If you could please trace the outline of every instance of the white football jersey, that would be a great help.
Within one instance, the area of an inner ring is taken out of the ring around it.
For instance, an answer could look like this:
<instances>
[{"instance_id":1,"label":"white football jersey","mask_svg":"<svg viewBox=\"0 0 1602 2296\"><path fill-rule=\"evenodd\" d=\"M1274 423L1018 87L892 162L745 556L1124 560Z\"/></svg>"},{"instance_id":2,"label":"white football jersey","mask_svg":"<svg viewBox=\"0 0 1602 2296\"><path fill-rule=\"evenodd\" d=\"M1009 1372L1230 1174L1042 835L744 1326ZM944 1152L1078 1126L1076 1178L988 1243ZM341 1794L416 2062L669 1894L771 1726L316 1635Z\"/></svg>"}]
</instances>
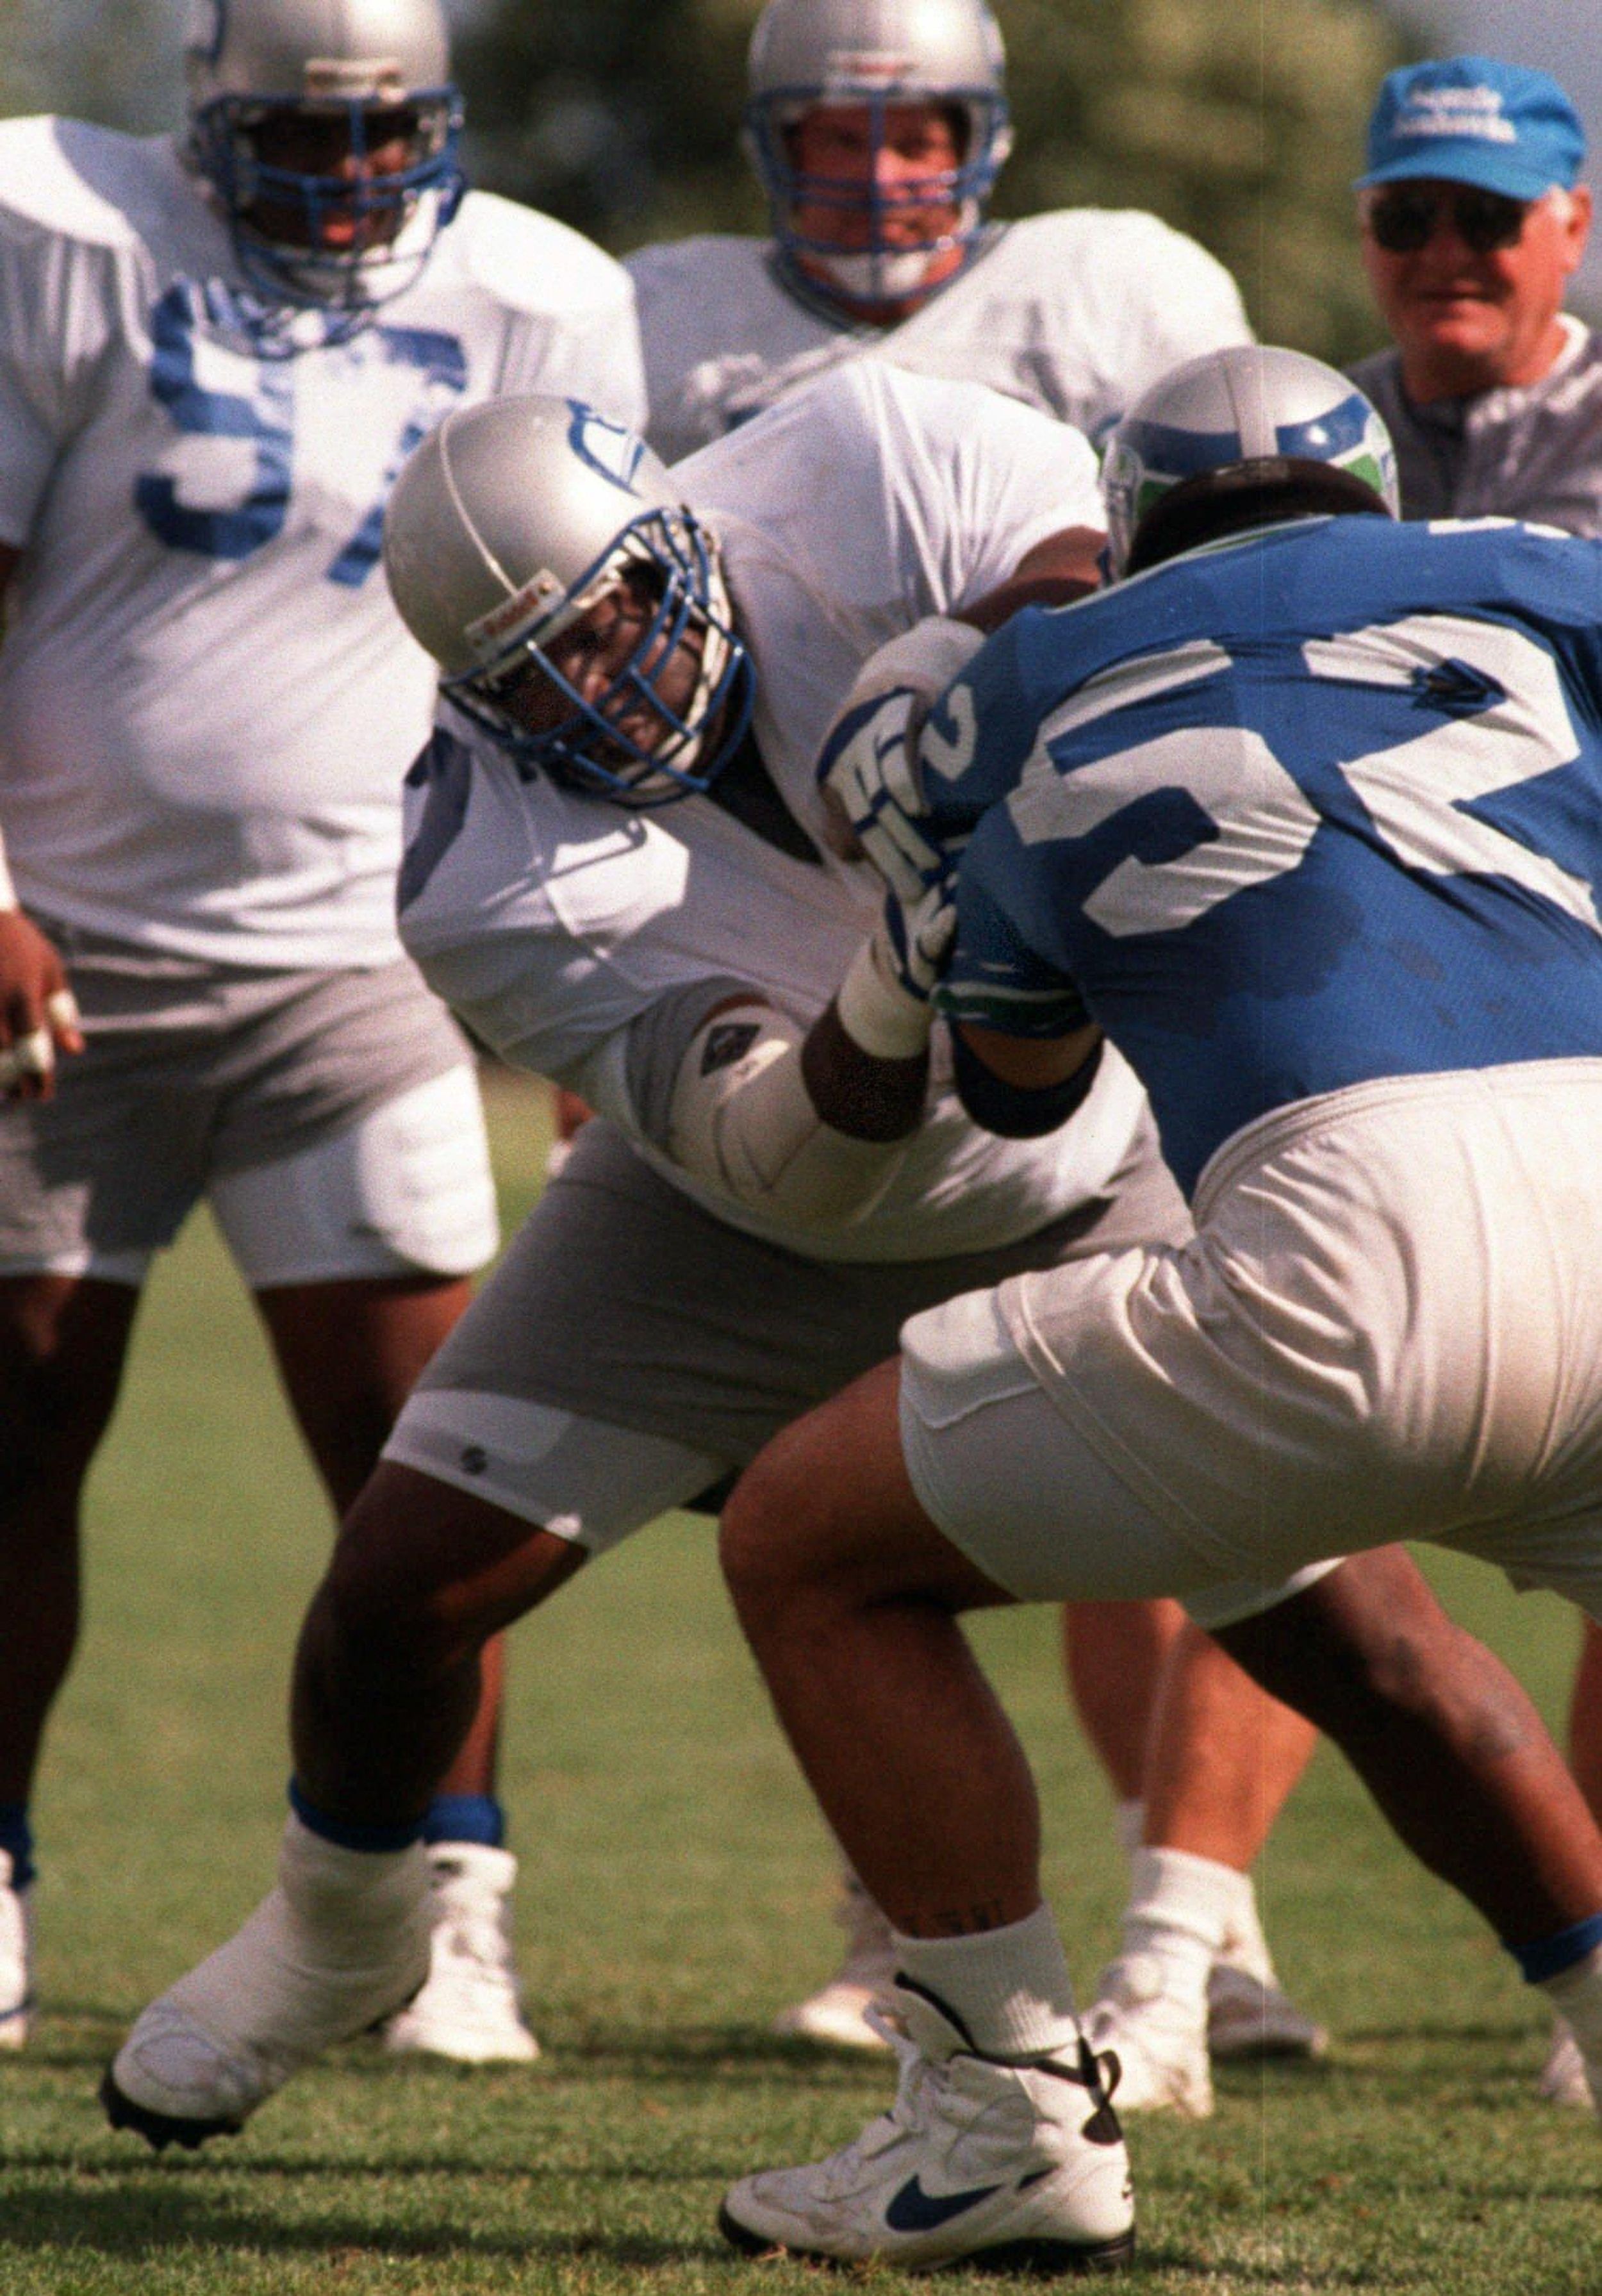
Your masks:
<instances>
[{"instance_id":1,"label":"white football jersey","mask_svg":"<svg viewBox=\"0 0 1602 2296\"><path fill-rule=\"evenodd\" d=\"M970 1124L944 1078L896 1180L870 1217L842 1237L822 1240L752 1213L694 1185L657 1149L642 1122L638 1069L654 1015L709 983L752 988L804 1027L824 1008L881 905L872 869L826 854L813 776L816 754L851 677L878 644L927 614L960 611L1004 580L1028 550L1057 529L1098 521L1094 456L1078 432L990 392L859 362L678 467L684 498L721 538L736 615L756 661L758 743L770 775L818 849L812 863L782 852L704 796L637 813L521 775L491 739L446 706L433 746L408 785L408 851L401 882L401 935L431 985L505 1060L571 1086L624 1128L656 1167L726 1219L813 1256L903 1260L980 1249L1028 1234L1103 1187L1127 1150L1142 1103L1130 1072L1113 1060L1068 1131L1039 1142L1003 1142Z\"/></svg>"},{"instance_id":2,"label":"white football jersey","mask_svg":"<svg viewBox=\"0 0 1602 2296\"><path fill-rule=\"evenodd\" d=\"M403 457L451 406L511 389L565 390L637 422L644 407L631 293L620 266L566 227L489 195L469 194L416 283L344 340L328 315L269 313L242 286L225 225L168 139L137 140L78 123L35 119L0 125L0 541L22 548L0 658L0 818L21 902L43 915L191 957L257 966L377 965L396 956L392 888L400 852L400 783L432 720L434 668L393 611L378 558L382 505Z\"/></svg>"},{"instance_id":3,"label":"white football jersey","mask_svg":"<svg viewBox=\"0 0 1602 2296\"><path fill-rule=\"evenodd\" d=\"M866 357L924 373L984 383L1071 422L1097 440L1141 391L1173 365L1204 352L1252 340L1238 292L1228 272L1195 243L1147 213L1082 209L1050 212L990 229L970 263L907 321L886 329L851 324L825 303L807 301L777 271L769 241L711 235L644 248L625 259L637 290L650 408L649 441L671 462L730 430L801 381L842 362Z\"/></svg>"}]
</instances>

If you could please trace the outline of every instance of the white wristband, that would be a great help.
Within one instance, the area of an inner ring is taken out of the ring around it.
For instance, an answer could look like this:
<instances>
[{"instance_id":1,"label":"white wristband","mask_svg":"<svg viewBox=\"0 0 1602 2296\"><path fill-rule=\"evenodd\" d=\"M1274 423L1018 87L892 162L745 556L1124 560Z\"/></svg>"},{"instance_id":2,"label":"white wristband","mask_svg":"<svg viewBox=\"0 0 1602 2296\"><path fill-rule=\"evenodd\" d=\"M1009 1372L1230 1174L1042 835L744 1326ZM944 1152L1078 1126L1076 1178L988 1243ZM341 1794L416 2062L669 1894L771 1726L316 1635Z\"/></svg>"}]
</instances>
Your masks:
<instances>
[{"instance_id":1,"label":"white wristband","mask_svg":"<svg viewBox=\"0 0 1602 2296\"><path fill-rule=\"evenodd\" d=\"M16 911L21 906L6 863L4 847L0 844L0 911Z\"/></svg>"},{"instance_id":2,"label":"white wristband","mask_svg":"<svg viewBox=\"0 0 1602 2296\"><path fill-rule=\"evenodd\" d=\"M835 1004L840 1022L852 1041L872 1057L891 1062L913 1059L926 1051L932 1026L932 1008L926 1000L914 996L886 969L881 936L875 931L856 952L836 994Z\"/></svg>"}]
</instances>

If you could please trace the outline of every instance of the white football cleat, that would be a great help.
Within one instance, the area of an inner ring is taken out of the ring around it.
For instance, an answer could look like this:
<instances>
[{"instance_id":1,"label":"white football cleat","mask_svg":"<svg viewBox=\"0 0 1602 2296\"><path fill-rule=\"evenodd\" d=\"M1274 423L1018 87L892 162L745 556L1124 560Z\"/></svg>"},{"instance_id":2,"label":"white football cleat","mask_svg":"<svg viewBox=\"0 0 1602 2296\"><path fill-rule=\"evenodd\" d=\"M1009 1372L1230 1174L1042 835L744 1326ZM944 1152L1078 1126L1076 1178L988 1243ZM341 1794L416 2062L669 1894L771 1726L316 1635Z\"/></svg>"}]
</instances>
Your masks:
<instances>
[{"instance_id":1,"label":"white football cleat","mask_svg":"<svg viewBox=\"0 0 1602 2296\"><path fill-rule=\"evenodd\" d=\"M778 2036L802 2038L838 2047L883 2052L890 2046L882 2026L869 2021L868 2011L885 2008L890 2001L896 1969L890 1924L855 1874L848 1871L842 1874L842 1893L831 1917L848 1933L845 1956L836 1974L816 1992L777 2013L771 2029Z\"/></svg>"},{"instance_id":2,"label":"white football cleat","mask_svg":"<svg viewBox=\"0 0 1602 2296\"><path fill-rule=\"evenodd\" d=\"M1558 2105L1586 2111L1593 2110L1593 2100L1581 2054L1571 2028L1563 2017L1555 2015L1552 2038L1548 2058L1536 2083L1539 2095Z\"/></svg>"},{"instance_id":3,"label":"white football cleat","mask_svg":"<svg viewBox=\"0 0 1602 2296\"><path fill-rule=\"evenodd\" d=\"M430 1972L423 1989L384 2026L384 2045L392 2051L425 2053L464 2062L530 2062L539 2055L538 2044L523 2020L513 1952L511 1897L517 1872L517 1858L505 1849L475 1843L441 1842L428 1847L431 1920Z\"/></svg>"},{"instance_id":4,"label":"white football cleat","mask_svg":"<svg viewBox=\"0 0 1602 2296\"><path fill-rule=\"evenodd\" d=\"M159 2150L173 2140L192 2149L214 2134L236 2132L257 2107L327 2047L368 2028L417 1990L429 1969L430 1900L427 1866L421 1843L393 1854L353 1851L329 1842L291 1816L281 1846L278 1884L234 1937L144 2011L102 2084L101 2098L113 2128L133 2128Z\"/></svg>"},{"instance_id":5,"label":"white football cleat","mask_svg":"<svg viewBox=\"0 0 1602 2296\"><path fill-rule=\"evenodd\" d=\"M0 2049L21 2049L28 2038L32 2008L30 1889L12 1886L13 1862L10 1853L0 1849Z\"/></svg>"},{"instance_id":6,"label":"white football cleat","mask_svg":"<svg viewBox=\"0 0 1602 2296\"><path fill-rule=\"evenodd\" d=\"M1171 1989L1164 1963L1154 1954L1125 1954L1108 1965L1098 1980L1097 1996L1082 2018L1086 2038L1097 2054L1113 2051L1119 2063L1118 2100L1121 2111L1170 2111L1195 2120L1210 2117L1214 2108L1205 2017L1200 2004L1190 2004Z\"/></svg>"},{"instance_id":7,"label":"white football cleat","mask_svg":"<svg viewBox=\"0 0 1602 2296\"><path fill-rule=\"evenodd\" d=\"M877 2259L915 2271L957 2263L1045 2272L1117 2268L1134 2255L1133 2205L1127 2154L1106 2085L1116 2069L1100 2067L1082 2041L1076 2054L1003 2062L975 2054L957 2021L931 1996L902 1980L895 1987L893 2016L906 2036L891 2031L901 2068L896 2103L848 2146L817 2164L748 2176L730 2188L719 2212L719 2229L741 2251L845 2261Z\"/></svg>"},{"instance_id":8,"label":"white football cleat","mask_svg":"<svg viewBox=\"0 0 1602 2296\"><path fill-rule=\"evenodd\" d=\"M1329 2046L1328 2030L1301 2010L1278 1985L1270 1964L1263 1972L1223 1958L1214 1962L1209 1976L1207 2045L1215 2061L1288 2058L1316 2060L1324 2057Z\"/></svg>"}]
</instances>

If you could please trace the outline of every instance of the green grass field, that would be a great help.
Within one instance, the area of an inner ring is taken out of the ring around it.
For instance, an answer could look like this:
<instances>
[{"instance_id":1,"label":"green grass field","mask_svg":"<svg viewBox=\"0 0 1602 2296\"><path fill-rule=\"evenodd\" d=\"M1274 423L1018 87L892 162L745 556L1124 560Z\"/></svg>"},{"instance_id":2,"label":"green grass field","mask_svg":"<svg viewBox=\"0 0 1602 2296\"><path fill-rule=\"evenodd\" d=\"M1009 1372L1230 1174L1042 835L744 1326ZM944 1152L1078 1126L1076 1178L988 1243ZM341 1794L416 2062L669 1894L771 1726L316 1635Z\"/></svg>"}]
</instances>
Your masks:
<instances>
[{"instance_id":1,"label":"green grass field","mask_svg":"<svg viewBox=\"0 0 1602 2296\"><path fill-rule=\"evenodd\" d=\"M609 2292L817 2288L816 2270L742 2262L716 2236L715 2205L731 2176L842 2143L889 2095L885 2071L768 2038L768 2016L831 1964L831 1857L723 1603L706 1526L674 1517L579 1579L514 1637L505 1789L523 1868L518 1928L543 2062L493 2074L392 2061L362 2042L292 2087L237 2140L162 2160L103 2128L93 2096L100 2069L139 2005L229 1930L266 1888L283 1804L283 1690L295 1625L329 1536L318 1496L278 1406L247 1306L203 1222L192 1229L151 1292L130 1384L92 1491L88 1633L53 1731L37 1813L45 1873L37 1895L43 2013L27 2053L0 2061L0 2296L168 2296L168 2292ZM1324 2067L1226 2071L1212 2122L1132 2124L1144 2250L1131 2284L1155 2292L1313 2291L1537 2296L1602 2290L1602 2138L1591 2120L1535 2101L1543 2009L1467 1911L1409 1865L1335 1757L1321 1752L1265 1855L1259 1882L1284 1975L1338 2036ZM1122 1884L1104 1790L1064 1714L1047 1612L985 1619L977 1636L1040 1769L1053 1891L1081 1983L1112 1947ZM1549 1597L1515 1599L1485 1570L1451 1563L1438 1574L1453 1609L1508 1655L1551 1713L1559 1710L1576 1631ZM540 1108L502 1092L495 1124L509 1213L527 1203L545 1145ZM891 2292L905 2276L877 2269L851 2276Z\"/></svg>"}]
</instances>

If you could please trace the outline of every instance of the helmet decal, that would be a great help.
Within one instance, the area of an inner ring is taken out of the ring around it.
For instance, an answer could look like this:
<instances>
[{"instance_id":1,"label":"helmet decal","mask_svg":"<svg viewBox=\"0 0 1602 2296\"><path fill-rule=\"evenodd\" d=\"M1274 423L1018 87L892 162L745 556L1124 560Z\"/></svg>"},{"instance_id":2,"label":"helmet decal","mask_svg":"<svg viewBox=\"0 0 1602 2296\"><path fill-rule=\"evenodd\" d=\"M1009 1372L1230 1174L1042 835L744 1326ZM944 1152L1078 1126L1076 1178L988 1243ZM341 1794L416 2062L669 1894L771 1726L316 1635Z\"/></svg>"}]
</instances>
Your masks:
<instances>
[{"instance_id":1,"label":"helmet decal","mask_svg":"<svg viewBox=\"0 0 1602 2296\"><path fill-rule=\"evenodd\" d=\"M1394 517L1401 512L1393 447L1378 411L1348 378L1310 357L1277 348L1245 345L1203 356L1175 368L1147 390L1112 431L1103 465L1103 490L1108 519L1110 560L1115 573L1126 567L1140 521L1171 492L1186 482L1269 459L1304 467L1321 464L1361 482Z\"/></svg>"},{"instance_id":2,"label":"helmet decal","mask_svg":"<svg viewBox=\"0 0 1602 2296\"><path fill-rule=\"evenodd\" d=\"M625 492L633 492L633 482L645 452L644 441L624 426L611 422L580 401L568 400L572 417L569 438L574 453L592 469Z\"/></svg>"}]
</instances>

